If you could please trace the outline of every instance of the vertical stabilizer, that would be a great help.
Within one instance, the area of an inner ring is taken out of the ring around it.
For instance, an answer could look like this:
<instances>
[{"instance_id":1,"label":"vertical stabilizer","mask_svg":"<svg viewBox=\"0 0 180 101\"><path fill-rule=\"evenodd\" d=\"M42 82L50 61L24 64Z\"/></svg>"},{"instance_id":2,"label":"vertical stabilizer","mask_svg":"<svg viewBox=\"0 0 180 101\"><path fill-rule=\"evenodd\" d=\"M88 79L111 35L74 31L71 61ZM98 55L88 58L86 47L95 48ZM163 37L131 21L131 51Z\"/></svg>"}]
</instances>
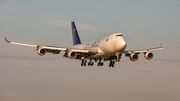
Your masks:
<instances>
[{"instance_id":1,"label":"vertical stabilizer","mask_svg":"<svg viewBox=\"0 0 180 101\"><path fill-rule=\"evenodd\" d=\"M81 41L79 36L74 22L71 22L72 28L72 33L73 41L73 45L81 44Z\"/></svg>"}]
</instances>

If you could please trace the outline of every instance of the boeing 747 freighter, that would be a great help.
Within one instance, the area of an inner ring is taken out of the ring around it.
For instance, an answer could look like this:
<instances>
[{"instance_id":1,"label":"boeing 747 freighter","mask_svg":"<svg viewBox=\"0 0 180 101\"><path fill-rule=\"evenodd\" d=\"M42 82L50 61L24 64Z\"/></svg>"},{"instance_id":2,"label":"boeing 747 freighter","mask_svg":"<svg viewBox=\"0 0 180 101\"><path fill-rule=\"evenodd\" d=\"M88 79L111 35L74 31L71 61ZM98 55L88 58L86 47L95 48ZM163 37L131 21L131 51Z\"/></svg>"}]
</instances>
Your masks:
<instances>
[{"instance_id":1,"label":"boeing 747 freighter","mask_svg":"<svg viewBox=\"0 0 180 101\"><path fill-rule=\"evenodd\" d=\"M61 47L42 45L38 45L28 44L16 42L8 41L5 37L6 42L13 44L27 46L36 47L37 49L37 53L41 56L45 55L47 53L59 54L62 50L63 51L65 52L64 57L66 57L72 59L77 59L82 61L81 66L87 66L85 65L92 66L93 66L95 61L96 62L98 61L97 65L99 66L103 66L103 61L110 61L109 66L110 67L114 67L115 62L119 62L123 53L125 56L130 58L131 61L135 61L138 60L138 54L143 53L144 53L145 58L149 60L153 58L153 53L151 53L151 51L160 50L164 48L162 44L161 43L160 47L146 49L138 50L125 51L127 43L126 42L121 33L118 33L112 34L108 36L101 40L94 41L82 44L77 30L74 22L71 22L72 28L73 46L70 48ZM87 65L87 60L89 60L88 64Z\"/></svg>"}]
</instances>

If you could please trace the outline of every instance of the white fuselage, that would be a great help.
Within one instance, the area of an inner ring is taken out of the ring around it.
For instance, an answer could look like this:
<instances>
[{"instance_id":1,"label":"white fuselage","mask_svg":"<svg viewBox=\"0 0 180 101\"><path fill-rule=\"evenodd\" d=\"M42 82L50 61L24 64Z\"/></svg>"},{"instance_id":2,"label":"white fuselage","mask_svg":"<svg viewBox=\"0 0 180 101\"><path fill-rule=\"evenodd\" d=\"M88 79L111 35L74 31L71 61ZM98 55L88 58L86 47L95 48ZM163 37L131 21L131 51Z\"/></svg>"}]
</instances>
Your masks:
<instances>
[{"instance_id":1,"label":"white fuselage","mask_svg":"<svg viewBox=\"0 0 180 101\"><path fill-rule=\"evenodd\" d=\"M125 50L126 46L126 42L122 35L120 33L117 33L110 35L101 40L91 42L83 44L74 45L72 48L81 49L98 49L98 53L94 55L93 55L89 58L94 58L106 56L112 55L116 53L117 52L121 53Z\"/></svg>"}]
</instances>

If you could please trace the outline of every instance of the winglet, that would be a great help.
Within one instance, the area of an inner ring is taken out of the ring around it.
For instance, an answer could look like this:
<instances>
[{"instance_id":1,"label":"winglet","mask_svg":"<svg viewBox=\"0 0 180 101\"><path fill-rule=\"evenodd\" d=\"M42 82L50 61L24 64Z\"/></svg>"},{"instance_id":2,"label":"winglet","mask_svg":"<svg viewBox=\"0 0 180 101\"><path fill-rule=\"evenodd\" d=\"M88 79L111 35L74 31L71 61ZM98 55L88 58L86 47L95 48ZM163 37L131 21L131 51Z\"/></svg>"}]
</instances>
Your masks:
<instances>
[{"instance_id":1,"label":"winglet","mask_svg":"<svg viewBox=\"0 0 180 101\"><path fill-rule=\"evenodd\" d=\"M4 38L7 43L11 43L12 42L8 41L4 36Z\"/></svg>"},{"instance_id":2,"label":"winglet","mask_svg":"<svg viewBox=\"0 0 180 101\"><path fill-rule=\"evenodd\" d=\"M161 42L160 47L163 48L164 48L163 44Z\"/></svg>"}]
</instances>

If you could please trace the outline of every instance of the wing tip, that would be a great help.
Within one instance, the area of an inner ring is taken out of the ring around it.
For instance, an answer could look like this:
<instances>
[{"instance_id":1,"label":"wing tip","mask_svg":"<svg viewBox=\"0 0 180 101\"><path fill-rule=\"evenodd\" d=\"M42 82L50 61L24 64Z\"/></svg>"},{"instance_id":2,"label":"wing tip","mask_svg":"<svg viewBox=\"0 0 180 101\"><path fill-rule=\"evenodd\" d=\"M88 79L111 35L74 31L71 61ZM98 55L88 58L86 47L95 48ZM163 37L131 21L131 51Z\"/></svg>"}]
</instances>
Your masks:
<instances>
[{"instance_id":1,"label":"wing tip","mask_svg":"<svg viewBox=\"0 0 180 101\"><path fill-rule=\"evenodd\" d=\"M6 39L6 37L4 37L4 38L7 43L12 43Z\"/></svg>"},{"instance_id":2,"label":"wing tip","mask_svg":"<svg viewBox=\"0 0 180 101\"><path fill-rule=\"evenodd\" d=\"M163 44L161 42L160 47L163 48L164 48Z\"/></svg>"}]
</instances>

